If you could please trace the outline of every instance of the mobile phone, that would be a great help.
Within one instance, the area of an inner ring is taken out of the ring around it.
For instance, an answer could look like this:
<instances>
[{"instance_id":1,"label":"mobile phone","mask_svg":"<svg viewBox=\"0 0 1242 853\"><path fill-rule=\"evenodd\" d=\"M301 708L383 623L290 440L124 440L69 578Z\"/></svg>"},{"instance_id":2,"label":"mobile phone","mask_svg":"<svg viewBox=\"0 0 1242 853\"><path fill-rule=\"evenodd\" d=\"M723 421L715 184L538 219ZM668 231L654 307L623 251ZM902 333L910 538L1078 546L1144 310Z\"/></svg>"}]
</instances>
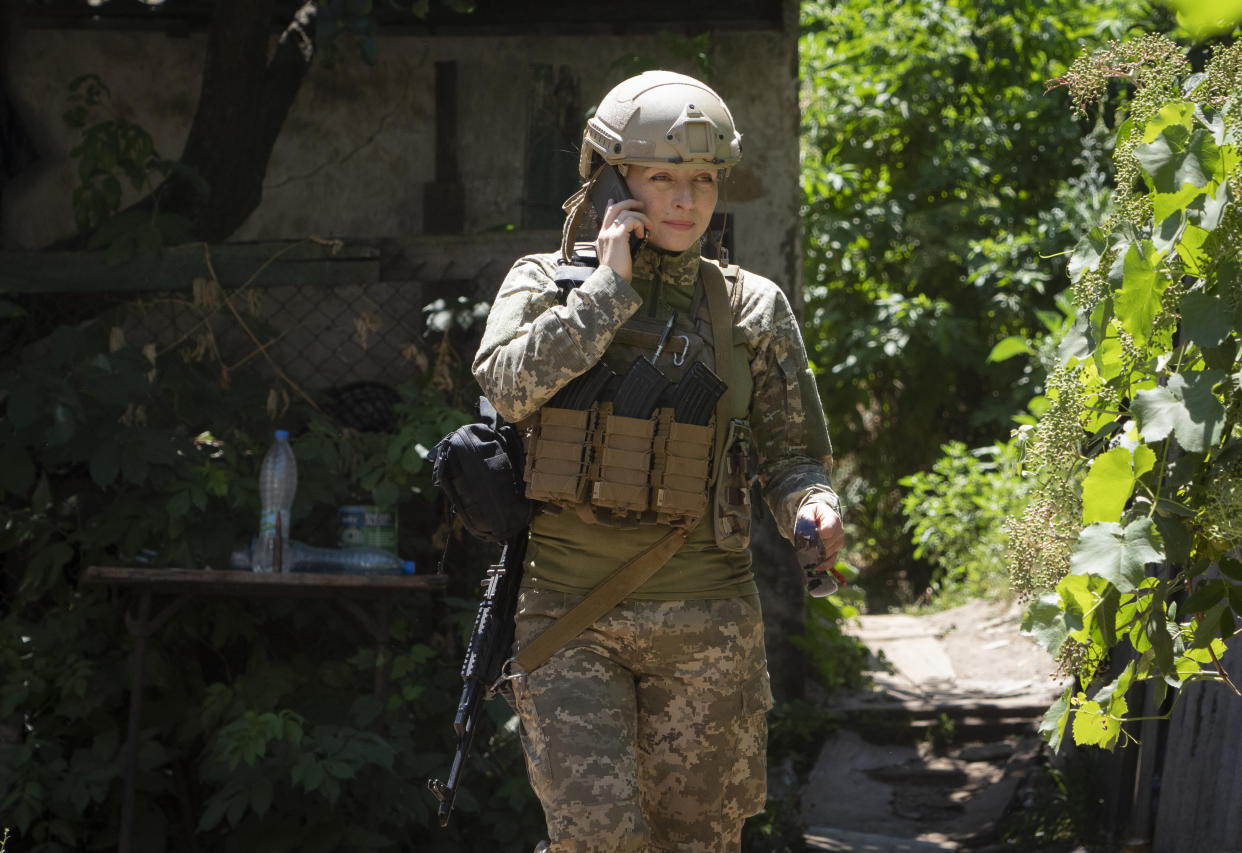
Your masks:
<instances>
[{"instance_id":1,"label":"mobile phone","mask_svg":"<svg viewBox=\"0 0 1242 853\"><path fill-rule=\"evenodd\" d=\"M602 224L605 212L610 202L615 203L632 198L623 177L615 166L606 164L594 181L590 190L590 197L598 218ZM641 240L631 232L630 239L630 247L631 253L636 252Z\"/></svg>"}]
</instances>

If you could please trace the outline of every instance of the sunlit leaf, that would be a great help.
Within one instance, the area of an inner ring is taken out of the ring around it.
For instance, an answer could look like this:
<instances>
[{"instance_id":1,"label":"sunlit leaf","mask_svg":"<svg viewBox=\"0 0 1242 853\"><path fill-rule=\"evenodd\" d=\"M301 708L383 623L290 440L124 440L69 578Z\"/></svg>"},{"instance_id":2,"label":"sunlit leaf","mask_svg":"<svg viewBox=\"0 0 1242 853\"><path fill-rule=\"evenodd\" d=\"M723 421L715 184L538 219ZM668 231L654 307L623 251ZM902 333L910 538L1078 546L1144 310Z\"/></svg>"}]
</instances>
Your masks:
<instances>
[{"instance_id":1,"label":"sunlit leaf","mask_svg":"<svg viewBox=\"0 0 1242 853\"><path fill-rule=\"evenodd\" d=\"M1041 719L1039 730L1046 740L1054 753L1058 752L1063 739L1070 712L1070 698L1071 688L1067 687L1064 693L1050 706Z\"/></svg>"},{"instance_id":2,"label":"sunlit leaf","mask_svg":"<svg viewBox=\"0 0 1242 853\"><path fill-rule=\"evenodd\" d=\"M1135 483L1134 456L1127 447L1114 447L1094 459L1083 484L1083 522L1088 523L1107 521L1117 521L1129 500Z\"/></svg>"},{"instance_id":3,"label":"sunlit leaf","mask_svg":"<svg viewBox=\"0 0 1242 853\"><path fill-rule=\"evenodd\" d=\"M1219 225L1221 217L1230 200L1230 186L1228 182L1222 181L1214 192L1205 192L1197 195L1186 208L1186 215L1189 220L1206 231L1213 231Z\"/></svg>"},{"instance_id":4,"label":"sunlit leaf","mask_svg":"<svg viewBox=\"0 0 1242 853\"><path fill-rule=\"evenodd\" d=\"M1157 317L1163 309L1161 297L1170 282L1158 269L1159 253L1151 243L1131 245L1125 256L1124 265L1124 279L1120 291L1115 295L1114 304L1117 319L1139 345L1147 341L1151 335Z\"/></svg>"},{"instance_id":5,"label":"sunlit leaf","mask_svg":"<svg viewBox=\"0 0 1242 853\"><path fill-rule=\"evenodd\" d=\"M1163 0L1166 4L1176 10L1178 24L1183 28L1195 39L1204 39L1214 35L1228 33L1242 18L1242 0Z\"/></svg>"},{"instance_id":6,"label":"sunlit leaf","mask_svg":"<svg viewBox=\"0 0 1242 853\"><path fill-rule=\"evenodd\" d=\"M1111 750L1116 744L1121 729L1120 722L1109 717L1108 711L1093 700L1082 703L1074 712L1072 730L1074 742L1079 745L1092 745Z\"/></svg>"},{"instance_id":7,"label":"sunlit leaf","mask_svg":"<svg viewBox=\"0 0 1242 853\"><path fill-rule=\"evenodd\" d=\"M1224 372L1208 370L1190 374L1173 374L1166 386L1140 391L1136 394L1132 407L1144 440L1150 443L1161 441L1172 432L1183 449L1193 452L1204 452L1219 441L1225 418L1224 408L1211 389L1224 378Z\"/></svg>"},{"instance_id":8,"label":"sunlit leaf","mask_svg":"<svg viewBox=\"0 0 1242 853\"><path fill-rule=\"evenodd\" d=\"M1221 169L1221 153L1209 130L1198 128L1187 134L1185 126L1178 124L1165 127L1156 139L1136 146L1135 157L1151 179L1155 190L1164 193L1176 193L1188 184L1197 187L1206 186Z\"/></svg>"},{"instance_id":9,"label":"sunlit leaf","mask_svg":"<svg viewBox=\"0 0 1242 853\"><path fill-rule=\"evenodd\" d=\"M1122 528L1121 524L1110 522L1095 522L1084 529L1071 556L1071 573L1099 576L1110 582L1121 592L1131 592L1137 589L1145 576L1146 565L1163 559L1162 544L1151 520L1141 517Z\"/></svg>"},{"instance_id":10,"label":"sunlit leaf","mask_svg":"<svg viewBox=\"0 0 1242 853\"><path fill-rule=\"evenodd\" d=\"M1034 353L1028 339L1018 336L1010 336L997 343L987 357L987 362L996 362L1003 361L1018 355Z\"/></svg>"}]
</instances>

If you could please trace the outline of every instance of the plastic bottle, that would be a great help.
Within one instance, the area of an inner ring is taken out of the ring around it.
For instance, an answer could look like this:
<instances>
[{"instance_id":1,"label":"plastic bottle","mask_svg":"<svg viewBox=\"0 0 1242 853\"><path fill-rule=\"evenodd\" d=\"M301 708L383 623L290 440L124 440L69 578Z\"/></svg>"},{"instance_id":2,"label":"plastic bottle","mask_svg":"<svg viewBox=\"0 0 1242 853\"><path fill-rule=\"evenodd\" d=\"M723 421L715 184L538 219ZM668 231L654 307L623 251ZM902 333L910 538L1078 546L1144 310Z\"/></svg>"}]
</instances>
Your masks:
<instances>
[{"instance_id":1,"label":"plastic bottle","mask_svg":"<svg viewBox=\"0 0 1242 853\"><path fill-rule=\"evenodd\" d=\"M262 507L257 545L254 552L252 571L266 573L279 569L284 561L284 546L289 542L291 511L297 487L297 470L295 457L289 442L289 433L284 430L275 430L274 442L266 454L261 465L259 482ZM281 553L276 552L278 537L282 544Z\"/></svg>"},{"instance_id":2,"label":"plastic bottle","mask_svg":"<svg viewBox=\"0 0 1242 853\"><path fill-rule=\"evenodd\" d=\"M371 547L358 547L341 549L317 547L295 540L290 540L285 547L284 571L359 574L414 574L415 562L401 559L388 550ZM249 546L241 546L232 553L231 566L236 570L252 569L252 555L257 552L259 539L255 538Z\"/></svg>"}]
</instances>

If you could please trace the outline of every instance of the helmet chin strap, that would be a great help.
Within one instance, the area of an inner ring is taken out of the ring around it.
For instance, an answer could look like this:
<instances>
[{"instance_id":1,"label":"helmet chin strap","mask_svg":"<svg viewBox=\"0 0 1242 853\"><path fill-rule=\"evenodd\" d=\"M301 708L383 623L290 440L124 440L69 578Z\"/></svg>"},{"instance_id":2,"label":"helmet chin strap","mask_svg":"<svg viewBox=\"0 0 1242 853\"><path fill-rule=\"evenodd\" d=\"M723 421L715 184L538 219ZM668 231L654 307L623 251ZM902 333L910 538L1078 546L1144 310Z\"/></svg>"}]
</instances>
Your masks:
<instances>
[{"instance_id":1,"label":"helmet chin strap","mask_svg":"<svg viewBox=\"0 0 1242 853\"><path fill-rule=\"evenodd\" d=\"M584 181L580 188L563 203L562 208L567 215L563 224L561 250L562 256L567 263L572 259L574 246L579 225L590 209L590 188L602 171L605 165L602 161L588 179Z\"/></svg>"}]
</instances>

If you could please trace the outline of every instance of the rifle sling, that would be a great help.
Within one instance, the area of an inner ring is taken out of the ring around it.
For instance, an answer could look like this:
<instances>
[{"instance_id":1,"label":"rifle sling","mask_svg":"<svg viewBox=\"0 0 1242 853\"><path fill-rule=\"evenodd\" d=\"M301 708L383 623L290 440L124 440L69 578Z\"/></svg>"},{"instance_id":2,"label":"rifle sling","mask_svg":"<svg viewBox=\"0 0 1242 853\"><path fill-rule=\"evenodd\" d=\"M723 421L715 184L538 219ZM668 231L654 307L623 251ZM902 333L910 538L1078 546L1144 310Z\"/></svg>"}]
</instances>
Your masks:
<instances>
[{"instance_id":1,"label":"rifle sling","mask_svg":"<svg viewBox=\"0 0 1242 853\"><path fill-rule=\"evenodd\" d=\"M611 610L657 572L686 543L692 529L674 528L651 547L622 565L591 591L587 596L528 643L504 668L504 675L513 676L531 672ZM725 278L717 264L705 260L700 263L700 273L707 297L711 318L717 375L727 382L732 376L732 312ZM714 482L727 434L732 411L731 394L727 387L716 406L716 438L712 478Z\"/></svg>"},{"instance_id":2,"label":"rifle sling","mask_svg":"<svg viewBox=\"0 0 1242 853\"><path fill-rule=\"evenodd\" d=\"M712 328L717 376L726 383L725 390L717 402L716 409L715 444L709 486L714 483L719 472L733 410L731 383L732 379L733 329L733 318L727 284L720 266L710 261L700 260L700 273L707 299Z\"/></svg>"},{"instance_id":3,"label":"rifle sling","mask_svg":"<svg viewBox=\"0 0 1242 853\"><path fill-rule=\"evenodd\" d=\"M510 670L515 674L531 672L612 609L664 565L686 540L690 531L683 529L672 529L654 545L621 566L589 593L586 597L537 636L514 657Z\"/></svg>"}]
</instances>

